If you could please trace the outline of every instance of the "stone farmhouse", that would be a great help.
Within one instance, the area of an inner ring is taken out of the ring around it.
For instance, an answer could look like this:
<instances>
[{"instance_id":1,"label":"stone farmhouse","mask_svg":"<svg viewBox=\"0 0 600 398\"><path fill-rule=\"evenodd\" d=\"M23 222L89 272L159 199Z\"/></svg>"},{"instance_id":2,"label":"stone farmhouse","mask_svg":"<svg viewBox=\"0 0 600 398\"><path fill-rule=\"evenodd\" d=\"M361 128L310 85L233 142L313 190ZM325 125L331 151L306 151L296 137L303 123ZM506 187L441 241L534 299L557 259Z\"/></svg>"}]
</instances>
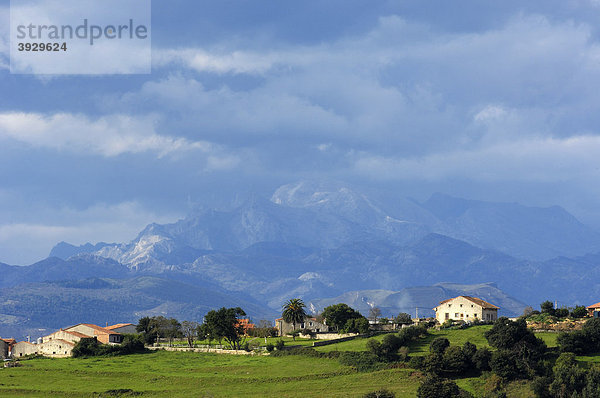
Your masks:
<instances>
[{"instance_id":1,"label":"stone farmhouse","mask_svg":"<svg viewBox=\"0 0 600 398\"><path fill-rule=\"evenodd\" d=\"M297 329L307 329L314 333L319 333L328 332L329 328L325 322L319 322L316 318L312 317L306 317L302 323L295 325ZM275 320L275 327L278 332L278 336L283 336L290 333L294 330L294 326L292 323L288 323L283 320L283 318L279 318Z\"/></svg>"},{"instance_id":2,"label":"stone farmhouse","mask_svg":"<svg viewBox=\"0 0 600 398\"><path fill-rule=\"evenodd\" d=\"M104 328L96 325L90 324L79 324L63 329L66 331L71 332L75 332L80 333L88 337L96 337L99 342L105 344L119 344L122 342L123 336L119 333L108 328Z\"/></svg>"},{"instance_id":3,"label":"stone farmhouse","mask_svg":"<svg viewBox=\"0 0 600 398\"><path fill-rule=\"evenodd\" d=\"M22 342L16 343L12 349L12 357L17 358L29 355L41 355L51 357L70 357L74 346L83 338L96 338L100 343L107 344L118 344L122 342L123 336L114 330L131 330L132 324L119 324L103 328L99 326L91 324L80 324L66 328L61 329L38 340L36 345L29 342ZM2 346L0 342L0 357L2 353Z\"/></svg>"},{"instance_id":4,"label":"stone farmhouse","mask_svg":"<svg viewBox=\"0 0 600 398\"><path fill-rule=\"evenodd\" d=\"M469 322L476 321L494 321L498 319L498 307L483 300L478 298L467 296L460 296L454 298L442 301L434 310L436 313L436 320L441 324L448 320Z\"/></svg>"},{"instance_id":5,"label":"stone farmhouse","mask_svg":"<svg viewBox=\"0 0 600 398\"><path fill-rule=\"evenodd\" d=\"M40 355L57 358L70 357L75 343L60 339L56 339L40 344L34 344L25 341L19 342L13 347L12 354L13 359L29 355Z\"/></svg>"}]
</instances>

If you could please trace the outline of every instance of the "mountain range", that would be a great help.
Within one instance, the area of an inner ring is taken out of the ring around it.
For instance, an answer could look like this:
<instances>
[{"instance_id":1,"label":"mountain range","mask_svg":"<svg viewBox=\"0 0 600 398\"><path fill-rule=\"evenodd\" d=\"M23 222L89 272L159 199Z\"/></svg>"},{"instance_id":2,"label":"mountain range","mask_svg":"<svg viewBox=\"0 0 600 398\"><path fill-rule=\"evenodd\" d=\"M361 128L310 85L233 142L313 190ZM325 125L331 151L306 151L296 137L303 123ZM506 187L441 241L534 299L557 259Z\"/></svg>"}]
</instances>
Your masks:
<instances>
[{"instance_id":1,"label":"mountain range","mask_svg":"<svg viewBox=\"0 0 600 398\"><path fill-rule=\"evenodd\" d=\"M386 316L423 307L422 314L443 299L462 294L479 296L500 305L505 315L517 316L528 303L535 306L547 298L571 305L598 301L600 290L594 281L600 272L600 234L586 226L560 207L537 208L511 203L496 203L470 200L435 194L425 202L392 195L369 195L360 189L339 183L302 181L280 187L267 199L257 195L230 209L199 209L173 224L149 224L129 243L101 243L76 246L63 242L56 245L46 260L24 267L0 264L0 335L63 326L69 323L135 321L140 314L156 314L199 319L209 308L239 304L255 319L271 319L279 313L282 303L291 297L301 297L316 311L333 302L346 302L364 312L374 305L380 307ZM47 316L49 299L57 316ZM154 287L139 290L144 283ZM106 312L93 310L99 307L106 308ZM31 300L22 292L30 292Z\"/></svg>"}]
</instances>

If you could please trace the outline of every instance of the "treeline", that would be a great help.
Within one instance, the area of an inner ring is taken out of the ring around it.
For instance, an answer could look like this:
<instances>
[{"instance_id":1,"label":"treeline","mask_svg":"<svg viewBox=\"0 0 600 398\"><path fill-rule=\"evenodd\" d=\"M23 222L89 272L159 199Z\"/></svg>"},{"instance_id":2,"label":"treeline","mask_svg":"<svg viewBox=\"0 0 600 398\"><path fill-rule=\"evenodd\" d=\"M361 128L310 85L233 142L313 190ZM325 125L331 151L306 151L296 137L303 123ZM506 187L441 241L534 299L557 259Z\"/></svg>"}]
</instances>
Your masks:
<instances>
[{"instance_id":1,"label":"treeline","mask_svg":"<svg viewBox=\"0 0 600 398\"><path fill-rule=\"evenodd\" d=\"M224 343L232 349L237 350L245 348L244 343L245 335L257 337L267 337L275 335L276 331L267 320L262 320L258 326L247 330L240 320L247 314L240 308L223 308L216 310L211 310L205 315L202 324L195 321L186 321L180 322L173 318L166 318L162 316L152 317L144 317L140 319L136 328L137 332L141 334L143 341L148 345L152 345L162 338L168 339L170 346L175 339L185 338L189 347L193 347L196 340L207 340L209 344L214 341L220 344Z\"/></svg>"}]
</instances>

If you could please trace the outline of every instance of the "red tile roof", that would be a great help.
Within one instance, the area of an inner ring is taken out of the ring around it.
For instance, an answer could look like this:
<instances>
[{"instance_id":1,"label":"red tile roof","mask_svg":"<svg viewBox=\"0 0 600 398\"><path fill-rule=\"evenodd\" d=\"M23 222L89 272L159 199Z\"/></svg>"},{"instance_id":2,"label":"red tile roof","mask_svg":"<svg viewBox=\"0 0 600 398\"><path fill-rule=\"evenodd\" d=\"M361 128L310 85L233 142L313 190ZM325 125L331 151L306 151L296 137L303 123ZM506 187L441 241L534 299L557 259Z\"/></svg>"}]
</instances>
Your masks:
<instances>
[{"instance_id":1,"label":"red tile roof","mask_svg":"<svg viewBox=\"0 0 600 398\"><path fill-rule=\"evenodd\" d=\"M89 324L82 323L75 325L68 328L65 330L71 329L77 326L81 325L89 327L93 329L100 334L119 335L120 333L112 331L102 327L92 324Z\"/></svg>"},{"instance_id":2,"label":"red tile roof","mask_svg":"<svg viewBox=\"0 0 600 398\"><path fill-rule=\"evenodd\" d=\"M442 301L440 303L438 306L444 304L457 298L462 297L486 309L498 309L500 308L496 306L481 299L469 296L460 296L453 298Z\"/></svg>"},{"instance_id":3,"label":"red tile roof","mask_svg":"<svg viewBox=\"0 0 600 398\"><path fill-rule=\"evenodd\" d=\"M600 302L595 304L594 304L587 307L587 309L589 309L600 308Z\"/></svg>"},{"instance_id":4,"label":"red tile roof","mask_svg":"<svg viewBox=\"0 0 600 398\"><path fill-rule=\"evenodd\" d=\"M118 324L117 324L105 327L105 329L110 330L111 330L127 326L136 326L130 323L120 323Z\"/></svg>"}]
</instances>

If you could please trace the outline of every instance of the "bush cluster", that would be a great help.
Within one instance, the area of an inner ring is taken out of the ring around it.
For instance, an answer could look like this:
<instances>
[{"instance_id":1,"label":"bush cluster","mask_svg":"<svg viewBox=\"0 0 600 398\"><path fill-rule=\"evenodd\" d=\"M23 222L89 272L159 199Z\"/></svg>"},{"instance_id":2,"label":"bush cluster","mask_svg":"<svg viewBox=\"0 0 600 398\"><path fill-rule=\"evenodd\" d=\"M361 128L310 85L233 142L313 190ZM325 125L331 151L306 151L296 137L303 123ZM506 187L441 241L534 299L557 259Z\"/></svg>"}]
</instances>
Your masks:
<instances>
[{"instance_id":1,"label":"bush cluster","mask_svg":"<svg viewBox=\"0 0 600 398\"><path fill-rule=\"evenodd\" d=\"M374 340L369 340L367 344L367 349L369 353L375 356L379 362L393 362L399 360L405 360L407 356L408 352L407 348L400 353L399 350L402 347L407 347L410 342L428 333L426 327L422 326L411 326L400 330L397 334L389 334L385 336L381 342Z\"/></svg>"},{"instance_id":2,"label":"bush cluster","mask_svg":"<svg viewBox=\"0 0 600 398\"><path fill-rule=\"evenodd\" d=\"M579 331L568 332L564 332L559 335L557 341L559 348L561 352L571 352L579 355L600 352L600 318L594 318L587 321Z\"/></svg>"},{"instance_id":3,"label":"bush cluster","mask_svg":"<svg viewBox=\"0 0 600 398\"><path fill-rule=\"evenodd\" d=\"M144 345L144 341L142 336L132 335L125 335L122 344L118 345L107 345L99 343L96 338L82 338L75 346L72 351L73 357L110 356L114 356L148 352Z\"/></svg>"}]
</instances>

